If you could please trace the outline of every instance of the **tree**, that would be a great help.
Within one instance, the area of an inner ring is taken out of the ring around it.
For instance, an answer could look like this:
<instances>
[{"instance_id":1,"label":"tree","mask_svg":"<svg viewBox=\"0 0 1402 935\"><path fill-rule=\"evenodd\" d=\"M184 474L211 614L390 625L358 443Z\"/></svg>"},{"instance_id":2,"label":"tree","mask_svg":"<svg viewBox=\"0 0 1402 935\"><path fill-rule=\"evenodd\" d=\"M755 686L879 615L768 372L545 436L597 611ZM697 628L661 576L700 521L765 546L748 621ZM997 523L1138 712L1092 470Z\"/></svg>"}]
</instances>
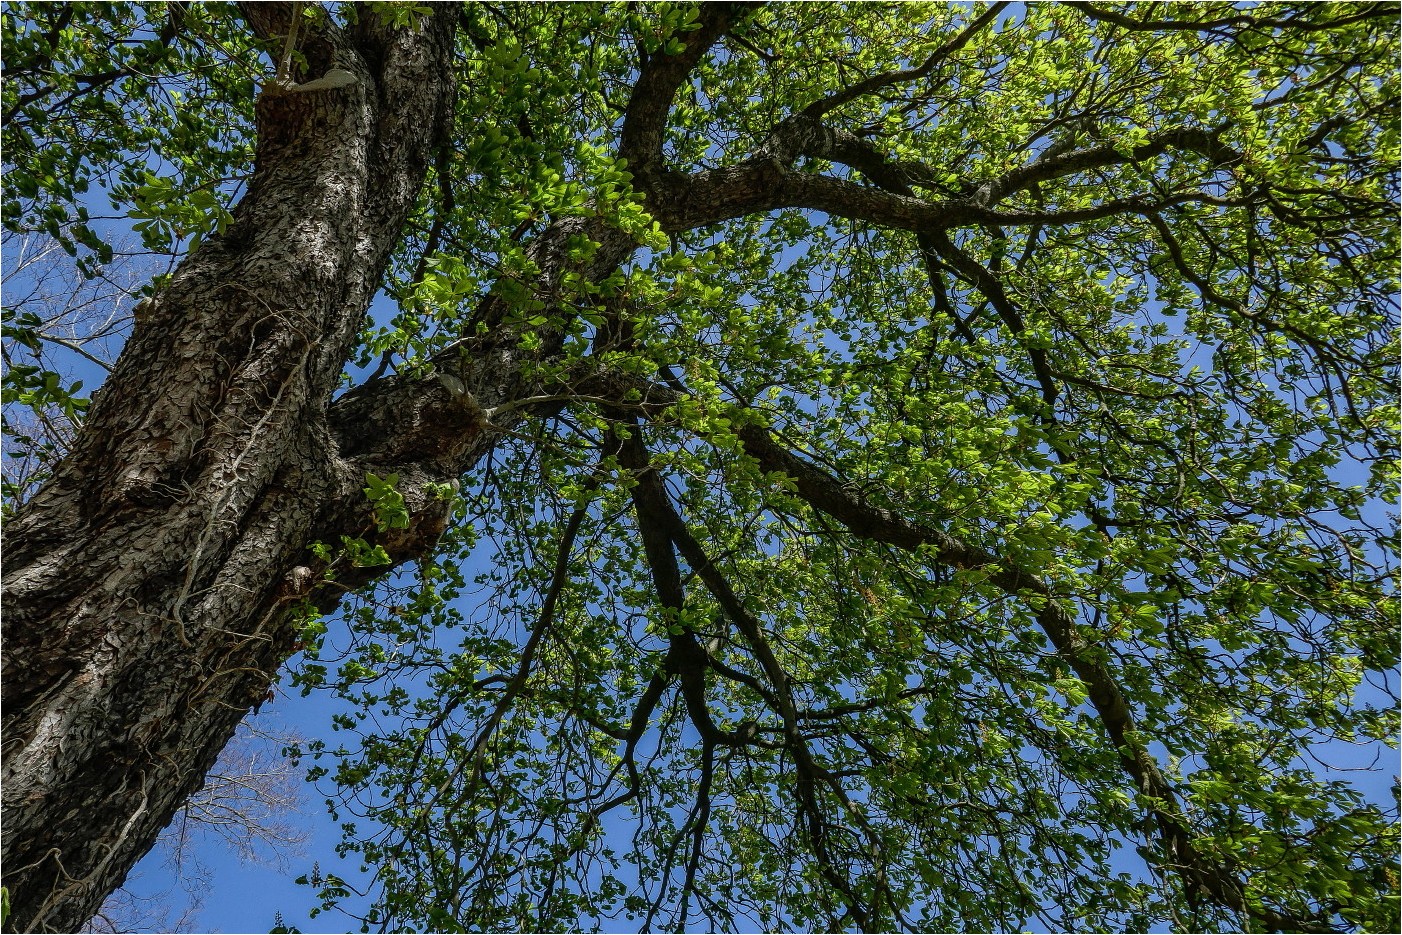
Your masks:
<instances>
[{"instance_id":1,"label":"tree","mask_svg":"<svg viewBox=\"0 0 1402 935\"><path fill-rule=\"evenodd\" d=\"M1397 20L1390 4L959 5L178 5L14 4L5 12L6 229L52 235L92 274L112 258L84 191L103 187L152 249L182 257L146 288L120 356L89 407L42 365L10 365L6 401L60 409L79 426L38 486L12 489L4 563L4 869L16 930L72 931L92 914L202 780L237 724L300 649L299 684L332 686L359 708L337 720L355 742L304 750L360 819L346 839L372 877L367 926L381 930L630 926L893 930L1021 927L1396 931L1395 812L1342 769L1395 737L1396 607L1390 515L1396 431ZM15 318L10 351L45 347L41 327ZM328 907L349 894L346 880L318 875ZM380 290L393 311L366 317Z\"/></svg>"}]
</instances>

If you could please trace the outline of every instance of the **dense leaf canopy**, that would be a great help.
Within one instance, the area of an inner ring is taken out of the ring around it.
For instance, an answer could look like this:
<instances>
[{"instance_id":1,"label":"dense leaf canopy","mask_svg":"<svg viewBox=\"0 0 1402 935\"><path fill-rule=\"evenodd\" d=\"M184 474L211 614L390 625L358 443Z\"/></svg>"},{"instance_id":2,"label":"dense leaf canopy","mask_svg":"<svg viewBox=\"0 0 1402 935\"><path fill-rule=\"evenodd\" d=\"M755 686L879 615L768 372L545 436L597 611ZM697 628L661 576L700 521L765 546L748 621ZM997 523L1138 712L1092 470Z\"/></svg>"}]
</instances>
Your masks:
<instances>
[{"instance_id":1,"label":"dense leaf canopy","mask_svg":"<svg viewBox=\"0 0 1402 935\"><path fill-rule=\"evenodd\" d=\"M462 7L456 33L457 95L445 135L344 378L346 410L435 379L473 407L477 361L506 347L530 392L479 412L497 441L488 459L437 492L452 508L438 546L353 595L335 617L306 605L292 683L345 699L333 733L301 750L347 828L344 849L372 889L360 899L329 865L311 881L375 930L1072 930L1398 930L1396 808L1378 771L1396 734L1395 496L1398 97L1396 9L1374 4L548 4L476 3ZM232 7L11 3L5 13L5 237L51 236L92 276L115 262L95 192L133 220L148 256L177 256L224 228L253 162L255 84L270 80L285 41L258 38ZM33 438L24 406L52 421L83 418L42 315L6 299L6 425ZM318 574L354 585L392 559L372 535L310 544ZM371 15L420 30L430 7L302 8L304 37ZM395 463L365 478L381 534L411 521ZM33 478L8 477L7 500L24 500Z\"/></svg>"}]
</instances>

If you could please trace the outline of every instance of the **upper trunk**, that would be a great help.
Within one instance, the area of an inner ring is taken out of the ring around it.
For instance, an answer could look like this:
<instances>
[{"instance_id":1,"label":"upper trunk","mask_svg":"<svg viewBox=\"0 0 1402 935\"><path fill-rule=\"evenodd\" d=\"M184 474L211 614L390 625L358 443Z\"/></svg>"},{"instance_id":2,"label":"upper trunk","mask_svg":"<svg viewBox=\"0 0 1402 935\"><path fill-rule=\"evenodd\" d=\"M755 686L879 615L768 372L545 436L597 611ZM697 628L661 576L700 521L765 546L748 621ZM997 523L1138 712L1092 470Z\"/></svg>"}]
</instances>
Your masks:
<instances>
[{"instance_id":1,"label":"upper trunk","mask_svg":"<svg viewBox=\"0 0 1402 935\"><path fill-rule=\"evenodd\" d=\"M295 638L284 611L308 592L307 545L367 521L359 490L364 477L340 459L324 415L360 324L425 175L433 139L452 94L451 45L455 8L443 8L415 30L390 31L368 14L353 28L324 27L303 46L312 78L340 69L326 89L267 89L258 101L259 156L249 190L226 234L207 240L140 311L135 329L72 451L6 530L3 696L4 866L16 931L74 931L93 915L204 776L247 709L263 696ZM423 548L442 526L427 507L416 515L423 525L402 535L404 549ZM260 30L288 21L286 4L254 13Z\"/></svg>"}]
</instances>

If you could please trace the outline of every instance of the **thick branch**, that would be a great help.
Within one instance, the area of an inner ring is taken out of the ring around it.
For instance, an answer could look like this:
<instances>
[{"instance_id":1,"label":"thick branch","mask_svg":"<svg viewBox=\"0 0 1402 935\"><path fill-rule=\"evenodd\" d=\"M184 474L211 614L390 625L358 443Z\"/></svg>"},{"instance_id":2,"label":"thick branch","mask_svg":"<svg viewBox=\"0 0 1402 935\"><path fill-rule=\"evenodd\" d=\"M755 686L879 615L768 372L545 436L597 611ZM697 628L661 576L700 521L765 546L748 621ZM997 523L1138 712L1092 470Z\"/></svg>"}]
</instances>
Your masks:
<instances>
[{"instance_id":1,"label":"thick branch","mask_svg":"<svg viewBox=\"0 0 1402 935\"><path fill-rule=\"evenodd\" d=\"M742 216L796 207L865 221L888 228L920 232L977 224L1014 227L1059 225L1126 215L1141 215L1180 204L1197 203L1234 207L1245 202L1198 191L1179 192L1161 197L1145 194L1110 200L1089 207L1056 211L992 210L974 196L933 201L887 191L843 179L790 170L778 156L788 152L777 143L758 156L738 164L689 175L672 171L660 175L649 184L649 208L665 231L678 232L711 225Z\"/></svg>"},{"instance_id":2,"label":"thick branch","mask_svg":"<svg viewBox=\"0 0 1402 935\"><path fill-rule=\"evenodd\" d=\"M1208 20L1140 20L1108 9L1098 4L1073 0L1067 4L1078 9L1091 19L1106 22L1131 31L1188 31L1215 32L1230 26L1239 26L1245 29L1270 29L1306 31L1318 31L1334 29L1355 23L1370 20L1396 21L1396 5L1381 3L1365 5L1362 12L1317 23L1306 21L1297 16L1283 19L1255 16L1245 13Z\"/></svg>"},{"instance_id":3,"label":"thick branch","mask_svg":"<svg viewBox=\"0 0 1402 935\"><path fill-rule=\"evenodd\" d=\"M1061 178L1090 169L1135 163L1156 157L1174 149L1196 153L1210 159L1215 167L1228 167L1242 162L1242 154L1220 142L1215 131L1198 128L1177 128L1156 133L1145 143L1126 153L1108 143L1041 158L979 186L978 196L984 204L993 205L1009 195L1029 188L1039 183Z\"/></svg>"},{"instance_id":4,"label":"thick branch","mask_svg":"<svg viewBox=\"0 0 1402 935\"><path fill-rule=\"evenodd\" d=\"M263 40L271 40L285 37L289 31L296 4L288 0L264 0L264 2L254 2L243 0L236 5L253 34Z\"/></svg>"},{"instance_id":5,"label":"thick branch","mask_svg":"<svg viewBox=\"0 0 1402 935\"><path fill-rule=\"evenodd\" d=\"M660 159L667 118L679 87L714 43L756 3L704 3L700 8L700 25L697 30L675 37L684 43L684 50L674 55L658 52L643 63L626 110L620 135L619 156L626 159L635 172Z\"/></svg>"}]
</instances>

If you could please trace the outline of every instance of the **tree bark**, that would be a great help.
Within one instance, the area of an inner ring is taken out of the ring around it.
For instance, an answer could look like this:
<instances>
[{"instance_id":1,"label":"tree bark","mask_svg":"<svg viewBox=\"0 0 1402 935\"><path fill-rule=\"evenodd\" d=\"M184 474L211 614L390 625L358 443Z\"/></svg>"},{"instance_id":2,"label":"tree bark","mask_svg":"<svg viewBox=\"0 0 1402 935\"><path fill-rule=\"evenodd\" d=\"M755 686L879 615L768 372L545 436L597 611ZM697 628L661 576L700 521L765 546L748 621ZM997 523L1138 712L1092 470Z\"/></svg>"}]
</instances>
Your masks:
<instances>
[{"instance_id":1,"label":"tree bark","mask_svg":"<svg viewBox=\"0 0 1402 935\"><path fill-rule=\"evenodd\" d=\"M368 13L350 26L323 25L302 42L308 81L341 70L320 88L266 87L257 103L259 146L253 178L227 232L204 242L141 310L125 350L67 458L9 525L5 555L3 699L3 862L16 931L77 931L146 851L186 797L198 787L240 719L265 693L296 638L286 610L308 596L325 602L339 595L331 585L319 588L308 544L373 531L361 464L342 458L326 415L349 349L427 171L437 127L444 126L455 80L450 58L457 7L447 5L411 29L392 30ZM448 480L429 465L404 490L415 524L381 543L399 560L428 548L443 526L442 509L423 493L422 480ZM290 4L259 4L249 23L266 36L290 22ZM474 436L460 431L459 450Z\"/></svg>"}]
</instances>

